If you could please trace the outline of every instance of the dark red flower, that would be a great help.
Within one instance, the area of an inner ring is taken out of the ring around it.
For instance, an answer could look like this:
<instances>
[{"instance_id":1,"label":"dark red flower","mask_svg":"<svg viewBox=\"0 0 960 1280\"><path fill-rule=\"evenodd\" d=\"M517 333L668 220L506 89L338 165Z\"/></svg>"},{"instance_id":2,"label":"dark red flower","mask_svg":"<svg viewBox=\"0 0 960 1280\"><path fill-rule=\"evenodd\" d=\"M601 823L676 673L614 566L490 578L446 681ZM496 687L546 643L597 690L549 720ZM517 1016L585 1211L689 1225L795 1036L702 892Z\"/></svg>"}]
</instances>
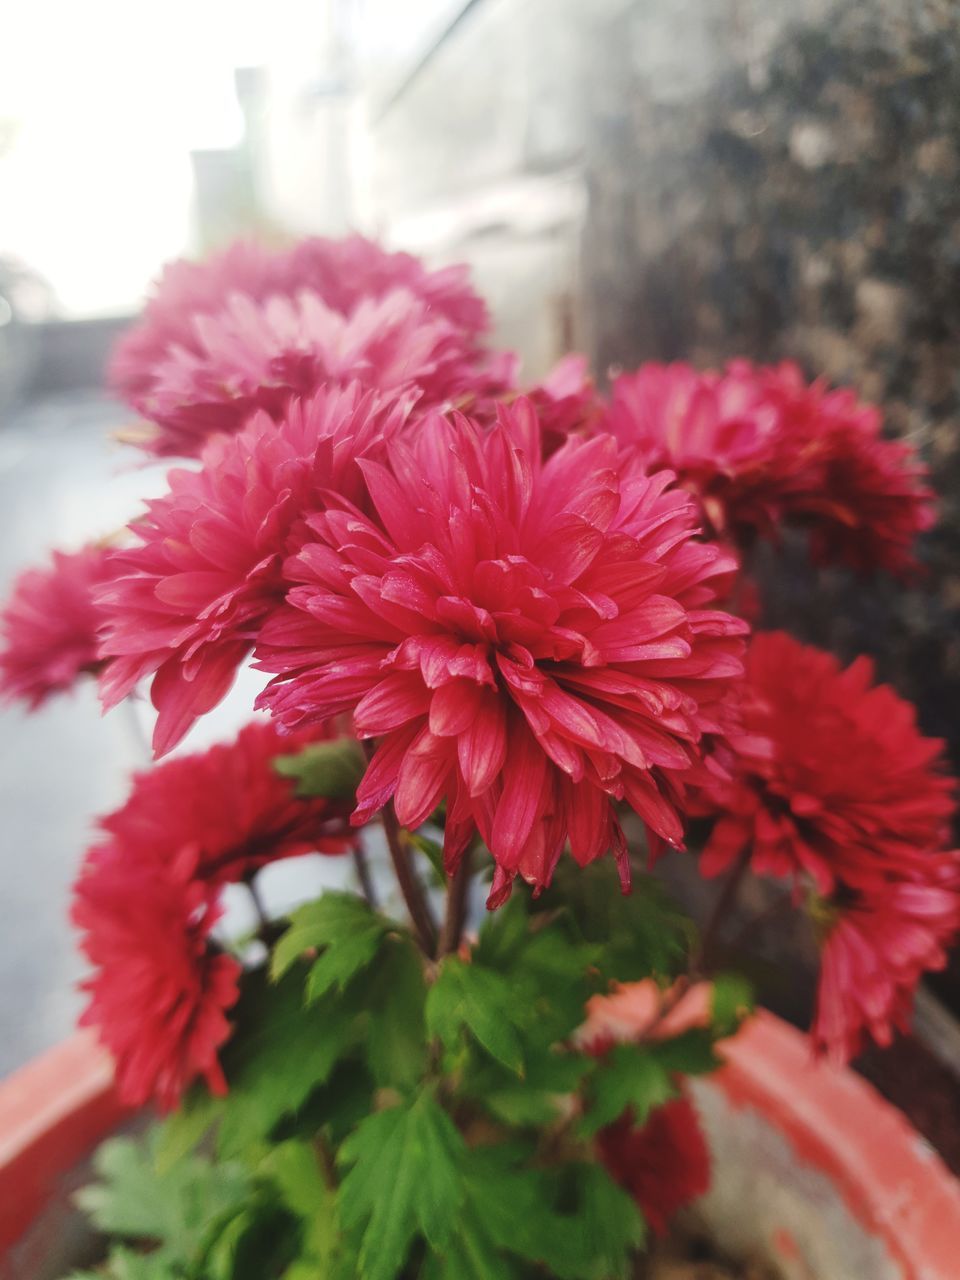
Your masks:
<instances>
[{"instance_id":1,"label":"dark red flower","mask_svg":"<svg viewBox=\"0 0 960 1280\"><path fill-rule=\"evenodd\" d=\"M500 425L487 433L462 417L432 416L387 448L384 461L361 463L376 514L333 506L309 522L315 536L285 568L299 583L260 633L258 665L277 675L261 699L291 729L352 710L357 735L381 740L358 793L357 821L364 821L393 796L401 824L416 828L446 798L446 856L452 866L477 828L499 864L490 902L503 901L517 872L539 889L548 883L565 842L582 864L614 848L626 870L623 840L613 803L624 799L661 838L678 844L683 836L677 806L702 733L718 729L718 708L738 673L743 623L710 607L730 563L716 548L695 541L691 501L662 474L652 480L633 467L621 472L613 438L572 439L547 462L541 462L539 422L527 400L500 410Z\"/></svg>"},{"instance_id":2,"label":"dark red flower","mask_svg":"<svg viewBox=\"0 0 960 1280\"><path fill-rule=\"evenodd\" d=\"M82 673L94 674L103 666L98 657L98 631L102 618L94 599L94 590L110 578L109 553L104 547L91 545L71 554L54 550L50 567L28 569L18 577L1 618L4 637L0 657L0 693L10 699L22 699L34 710L53 695L70 689Z\"/></svg>"},{"instance_id":3,"label":"dark red flower","mask_svg":"<svg viewBox=\"0 0 960 1280\"><path fill-rule=\"evenodd\" d=\"M597 1139L600 1157L615 1180L636 1200L652 1230L659 1236L665 1235L674 1214L708 1191L711 1177L710 1156L695 1109L687 1097L683 1096L654 1109L642 1126L636 1127L629 1111L614 1124L602 1129Z\"/></svg>"},{"instance_id":4,"label":"dark red flower","mask_svg":"<svg viewBox=\"0 0 960 1280\"><path fill-rule=\"evenodd\" d=\"M201 1074L216 1093L226 1089L216 1053L231 1032L226 1013L237 998L238 963L219 949L209 935L219 915L218 891L224 884L244 880L266 863L311 852L340 853L349 848L348 806L324 799L296 799L290 781L280 777L271 765L276 756L297 751L318 735L283 736L267 720L249 724L233 743L174 759L136 776L130 796L120 809L99 821L103 839L89 852L74 889L73 920L82 931L82 947L95 972L83 985L91 998L82 1022L94 1026L116 1059L118 1083L124 1100L137 1106L152 1097L165 1109L173 1106L192 1079Z\"/></svg>"},{"instance_id":5,"label":"dark red flower","mask_svg":"<svg viewBox=\"0 0 960 1280\"><path fill-rule=\"evenodd\" d=\"M863 888L882 881L891 871L899 875L947 843L954 809L954 780L943 771L943 742L920 735L913 706L887 686L873 684L873 663L862 657L844 671L833 656L779 633L755 634L747 654L747 677L743 691L741 731L718 749L718 762L723 768L699 795L701 811L717 818L700 864L705 874L714 875L729 867L743 851L748 851L754 872L776 876L808 875L821 893L829 894L838 880Z\"/></svg>"},{"instance_id":6,"label":"dark red flower","mask_svg":"<svg viewBox=\"0 0 960 1280\"><path fill-rule=\"evenodd\" d=\"M364 501L364 485L356 459L379 449L403 421L407 406L400 402L385 406L355 385L343 390L327 389L308 401L293 401L279 425L261 413L238 435L213 438L204 449L200 471L174 469L168 475L169 493L147 503L147 514L130 527L140 543L113 555L111 583L99 593L104 622L101 656L110 660L101 684L105 706L115 705L144 677L153 676L152 697L159 714L154 737L156 754L163 754L180 740L198 716L213 708L228 690L267 613L282 602L286 586L281 570L283 559L297 550L306 532L305 518L322 507L328 489L351 501Z\"/></svg>"},{"instance_id":7,"label":"dark red flower","mask_svg":"<svg viewBox=\"0 0 960 1280\"><path fill-rule=\"evenodd\" d=\"M793 363L763 368L735 360L722 372L699 372L684 364L649 364L615 379L608 415L602 425L651 467L675 469L682 483L696 493L715 532L745 542L757 533L775 537L780 525L788 521L809 528L814 562L842 564L862 573L880 569L906 576L914 570L913 540L932 523L931 493L924 483L926 471L909 444L883 439L879 411L858 401L849 390L829 390L821 380L809 385Z\"/></svg>"},{"instance_id":8,"label":"dark red flower","mask_svg":"<svg viewBox=\"0 0 960 1280\"><path fill-rule=\"evenodd\" d=\"M308 395L330 382L361 381L366 387L391 392L416 387L422 406L454 400L490 379L481 338L489 322L484 304L469 286L466 268L456 267L431 272L408 254L391 254L357 235L342 241L309 239L289 250L273 251L248 243L237 244L203 264L177 263L167 268L143 316L119 345L110 369L113 388L159 429L142 442L155 454L196 455L211 432L239 430L256 408L281 417L292 394Z\"/></svg>"}]
</instances>

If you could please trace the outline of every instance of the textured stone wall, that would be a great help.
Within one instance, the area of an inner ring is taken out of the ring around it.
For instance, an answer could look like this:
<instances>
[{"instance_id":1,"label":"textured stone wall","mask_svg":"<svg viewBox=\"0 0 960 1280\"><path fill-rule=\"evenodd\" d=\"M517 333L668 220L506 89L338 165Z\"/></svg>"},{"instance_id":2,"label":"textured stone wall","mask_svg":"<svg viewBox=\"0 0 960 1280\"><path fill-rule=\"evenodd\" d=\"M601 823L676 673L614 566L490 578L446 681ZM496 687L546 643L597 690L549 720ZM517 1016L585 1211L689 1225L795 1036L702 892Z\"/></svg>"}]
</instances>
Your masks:
<instances>
[{"instance_id":1,"label":"textured stone wall","mask_svg":"<svg viewBox=\"0 0 960 1280\"><path fill-rule=\"evenodd\" d=\"M583 249L584 309L592 352L600 367L679 357L709 366L738 353L760 360L796 358L807 370L853 386L884 406L889 431L915 440L930 461L940 499L941 525L924 543L929 576L909 593L883 581L862 585L844 575L809 573L797 546L783 559L764 555L760 568L771 601L768 619L849 656L860 650L876 653L882 673L919 702L927 731L947 735L960 766L960 186L960 4L951 0L634 0L594 24L586 57L585 163L589 202Z\"/></svg>"}]
</instances>

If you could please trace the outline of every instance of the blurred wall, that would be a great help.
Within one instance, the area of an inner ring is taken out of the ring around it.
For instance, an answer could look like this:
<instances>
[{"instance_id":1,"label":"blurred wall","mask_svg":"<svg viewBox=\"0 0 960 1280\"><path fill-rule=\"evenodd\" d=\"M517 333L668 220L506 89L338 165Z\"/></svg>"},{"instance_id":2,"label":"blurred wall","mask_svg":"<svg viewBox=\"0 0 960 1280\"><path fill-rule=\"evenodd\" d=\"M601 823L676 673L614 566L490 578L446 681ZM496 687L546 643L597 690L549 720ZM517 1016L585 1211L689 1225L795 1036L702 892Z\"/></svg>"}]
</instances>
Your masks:
<instances>
[{"instance_id":1,"label":"blurred wall","mask_svg":"<svg viewBox=\"0 0 960 1280\"><path fill-rule=\"evenodd\" d=\"M619 6L587 30L584 158L589 204L583 241L583 305L590 349L599 367L681 357L708 366L740 353L758 360L796 359L812 374L825 374L884 406L889 431L915 440L930 461L940 498L940 527L924 541L927 579L908 592L883 581L862 585L839 573L814 578L797 547L784 560L767 556L759 565L771 602L767 618L849 656L861 650L877 654L882 673L918 702L927 731L948 736L960 765L960 150L960 6L952 0L639 0Z\"/></svg>"}]
</instances>

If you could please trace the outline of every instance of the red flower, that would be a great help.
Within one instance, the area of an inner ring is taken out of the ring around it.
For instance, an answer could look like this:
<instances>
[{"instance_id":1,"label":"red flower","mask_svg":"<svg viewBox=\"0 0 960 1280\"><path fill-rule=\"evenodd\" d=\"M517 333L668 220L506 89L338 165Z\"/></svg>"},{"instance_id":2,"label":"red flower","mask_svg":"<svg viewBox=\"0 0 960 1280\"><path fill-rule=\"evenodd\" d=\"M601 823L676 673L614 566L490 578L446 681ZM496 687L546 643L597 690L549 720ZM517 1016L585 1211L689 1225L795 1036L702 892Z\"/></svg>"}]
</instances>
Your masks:
<instances>
[{"instance_id":1,"label":"red flower","mask_svg":"<svg viewBox=\"0 0 960 1280\"><path fill-rule=\"evenodd\" d=\"M91 998L82 1022L95 1026L115 1057L121 1095L133 1105L154 1097L163 1108L171 1107L194 1077L202 1074L215 1092L226 1089L216 1052L231 1032L226 1012L236 1000L239 965L212 945L209 934L219 915L218 890L224 883L241 881L268 862L312 852L339 853L350 847L346 807L323 799L301 800L271 766L276 756L298 750L317 735L282 736L270 722L252 722L233 743L172 760L136 776L128 802L99 823L105 839L91 850L75 887L73 920L83 932L82 948L96 970L84 985Z\"/></svg>"},{"instance_id":2,"label":"red flower","mask_svg":"<svg viewBox=\"0 0 960 1280\"><path fill-rule=\"evenodd\" d=\"M53 552L51 567L27 570L18 577L2 617L4 644L0 654L0 693L11 699L22 699L34 710L54 694L70 689L81 674L97 672L102 665L97 656L98 628L102 619L93 597L94 588L110 579L109 552L103 547L91 545L73 553Z\"/></svg>"},{"instance_id":3,"label":"red flower","mask_svg":"<svg viewBox=\"0 0 960 1280\"><path fill-rule=\"evenodd\" d=\"M254 245L239 243L204 264L178 263L167 269L142 319L120 343L111 367L113 387L160 430L146 442L155 454L196 455L211 432L239 430L256 407L280 417L291 394L310 394L327 382L359 379L365 386L390 391L417 385L424 403L441 403L473 388L475 378L485 379L480 337L487 326L486 308L468 286L465 267L431 272L407 254L389 254L359 236L340 241L310 239L290 250L275 253Z\"/></svg>"},{"instance_id":4,"label":"red flower","mask_svg":"<svg viewBox=\"0 0 960 1280\"><path fill-rule=\"evenodd\" d=\"M548 884L565 841L582 864L614 848L628 872L614 801L626 800L658 836L679 844L683 776L697 758L700 735L717 724L716 709L740 669L742 622L707 607L730 564L717 549L694 541L689 500L660 477L618 471L616 444L610 437L571 441L545 463L540 462L539 424L528 401L501 410L501 424L487 434L462 417L430 416L408 437L388 445L385 462L361 462L377 517L334 507L309 521L315 537L285 568L300 583L260 633L259 666L278 675L261 699L290 728L352 710L357 735L381 739L359 791L355 821L363 822L393 796L401 824L416 828L447 798L446 857L455 866L474 829L479 829L498 865L490 904L503 901L517 872L538 888Z\"/></svg>"},{"instance_id":5,"label":"red flower","mask_svg":"<svg viewBox=\"0 0 960 1280\"><path fill-rule=\"evenodd\" d=\"M126 1104L137 1106L153 1098L164 1111L172 1108L193 1079L202 1074L213 1093L225 1093L226 1085L216 1052L231 1033L226 1011L237 1001L240 966L234 959L210 947L209 932L219 915L211 889L193 878L191 851L167 864L129 860L121 845L112 844L92 849L75 888L73 920L85 933L83 949L96 971L83 985L91 998L80 1025L94 1025L115 1060L119 1095Z\"/></svg>"},{"instance_id":6,"label":"red flower","mask_svg":"<svg viewBox=\"0 0 960 1280\"><path fill-rule=\"evenodd\" d=\"M565 357L528 394L535 407L540 422L545 456L549 456L559 448L571 434L587 432L599 423L603 410L592 379L588 373L586 357L573 354Z\"/></svg>"},{"instance_id":7,"label":"red flower","mask_svg":"<svg viewBox=\"0 0 960 1280\"><path fill-rule=\"evenodd\" d=\"M650 467L675 469L682 483L696 493L715 532L745 541L757 533L773 537L782 522L800 523L811 530L811 553L816 563L839 563L864 573L880 568L903 576L913 571L912 541L932 523L931 494L923 482L926 473L908 444L882 439L878 410L859 403L849 390L828 390L821 381L808 385L794 364L763 368L736 360L722 373L700 373L683 364L646 366L616 379L605 426Z\"/></svg>"},{"instance_id":8,"label":"red flower","mask_svg":"<svg viewBox=\"0 0 960 1280\"><path fill-rule=\"evenodd\" d=\"M665 1235L674 1214L707 1191L710 1185L710 1156L693 1104L684 1095L653 1110L643 1127L635 1127L629 1111L614 1124L602 1129L597 1138L600 1157L615 1180L636 1200L652 1230L659 1236Z\"/></svg>"},{"instance_id":9,"label":"red flower","mask_svg":"<svg viewBox=\"0 0 960 1280\"><path fill-rule=\"evenodd\" d=\"M356 458L378 447L402 423L406 410L401 402L386 407L354 385L344 390L323 391L307 402L294 401L279 426L261 413L237 436L213 438L204 449L200 471L174 470L169 473L169 493L147 503L147 514L130 527L140 543L112 557L112 582L99 594L105 620L101 656L111 659L101 682L105 706L113 706L144 677L153 674L152 697L159 714L153 742L158 755L177 744L198 716L211 709L226 693L266 614L282 601L286 586L281 573L282 559L297 549L306 531L305 517L321 508L325 491L335 489L349 501L363 501L364 488Z\"/></svg>"},{"instance_id":10,"label":"red flower","mask_svg":"<svg viewBox=\"0 0 960 1280\"><path fill-rule=\"evenodd\" d=\"M820 978L812 1034L817 1048L841 1063L860 1053L866 1033L881 1045L889 1045L895 1028L908 1031L914 993L924 971L944 968L948 950L960 929L960 852L927 855L925 879L891 880L865 894L842 892L835 903L818 904L814 909L823 931Z\"/></svg>"},{"instance_id":11,"label":"red flower","mask_svg":"<svg viewBox=\"0 0 960 1280\"><path fill-rule=\"evenodd\" d=\"M742 701L742 732L719 749L718 762L725 770L703 789L698 802L702 812L717 816L701 862L704 873L713 876L731 865L747 849L754 872L777 876L808 875L822 893L830 893L838 879L862 889L881 882L891 872L901 875L947 842L954 809L954 781L942 770L942 741L923 737L917 728L914 708L887 686L873 686L873 663L862 657L844 671L833 656L803 644L780 632L753 637L747 656L747 678Z\"/></svg>"}]
</instances>

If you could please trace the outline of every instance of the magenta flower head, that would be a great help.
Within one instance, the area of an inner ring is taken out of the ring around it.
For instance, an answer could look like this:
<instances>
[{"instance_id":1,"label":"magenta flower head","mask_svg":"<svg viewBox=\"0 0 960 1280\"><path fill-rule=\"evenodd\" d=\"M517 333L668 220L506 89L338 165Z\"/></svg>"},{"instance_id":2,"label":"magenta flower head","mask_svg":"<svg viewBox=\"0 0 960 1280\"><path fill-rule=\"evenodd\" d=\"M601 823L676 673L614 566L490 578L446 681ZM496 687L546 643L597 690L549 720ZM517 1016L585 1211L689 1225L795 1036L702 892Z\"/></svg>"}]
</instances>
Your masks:
<instances>
[{"instance_id":1,"label":"magenta flower head","mask_svg":"<svg viewBox=\"0 0 960 1280\"><path fill-rule=\"evenodd\" d=\"M372 503L369 515L342 501L308 520L312 536L284 568L294 585L285 607L268 618L257 645L258 666L276 675L262 701L290 729L352 711L357 735L379 742L359 792L354 822L364 822L393 796L400 823L414 829L446 800L445 859L453 868L478 830L498 863L490 904L503 902L517 873L538 889L548 884L565 842L582 865L614 849L625 881L630 878L616 804L630 805L658 838L679 845L685 776L697 760L701 735L720 729L724 699L741 670L744 623L712 607L719 585L735 566L717 547L697 541L694 503L663 474L650 478L634 467L621 470L613 438L573 439L542 463L539 424L531 403L521 399L499 413L499 423L487 433L460 415L433 415L388 443L381 457L360 461Z\"/></svg>"},{"instance_id":2,"label":"magenta flower head","mask_svg":"<svg viewBox=\"0 0 960 1280\"><path fill-rule=\"evenodd\" d=\"M240 242L204 264L176 263L167 269L142 318L119 344L110 369L114 389L157 428L144 442L151 452L162 455L195 456L212 433L238 431L258 408L280 419L292 395L309 395L327 385L359 380L365 387L391 393L416 388L423 409L489 391L492 367L480 340L488 324L485 306L469 286L465 267L431 271L407 254L390 254L357 235L342 241L312 239L286 251L273 251Z\"/></svg>"},{"instance_id":3,"label":"magenta flower head","mask_svg":"<svg viewBox=\"0 0 960 1280\"><path fill-rule=\"evenodd\" d=\"M212 439L202 454L200 470L171 470L168 494L147 503L147 513L130 527L139 542L113 556L111 583L100 592L104 623L101 657L110 660L101 681L105 706L119 702L142 679L152 676L152 697L159 714L153 743L158 755L174 747L198 716L210 710L226 694L266 615L282 602L286 588L281 566L308 533L306 516L321 509L328 489L350 501L363 502L365 490L357 459L369 452L376 453L403 421L409 406L401 400L385 404L356 385L325 390L308 400L292 402L279 425L266 414L257 414L240 434Z\"/></svg>"},{"instance_id":4,"label":"magenta flower head","mask_svg":"<svg viewBox=\"0 0 960 1280\"><path fill-rule=\"evenodd\" d=\"M103 666L98 656L98 630L103 619L95 598L97 588L107 581L111 573L109 548L91 544L74 553L53 552L49 567L28 569L18 577L0 619L3 635L0 651L0 696L24 701L34 710L54 695L69 690L82 674L95 674Z\"/></svg>"}]
</instances>

